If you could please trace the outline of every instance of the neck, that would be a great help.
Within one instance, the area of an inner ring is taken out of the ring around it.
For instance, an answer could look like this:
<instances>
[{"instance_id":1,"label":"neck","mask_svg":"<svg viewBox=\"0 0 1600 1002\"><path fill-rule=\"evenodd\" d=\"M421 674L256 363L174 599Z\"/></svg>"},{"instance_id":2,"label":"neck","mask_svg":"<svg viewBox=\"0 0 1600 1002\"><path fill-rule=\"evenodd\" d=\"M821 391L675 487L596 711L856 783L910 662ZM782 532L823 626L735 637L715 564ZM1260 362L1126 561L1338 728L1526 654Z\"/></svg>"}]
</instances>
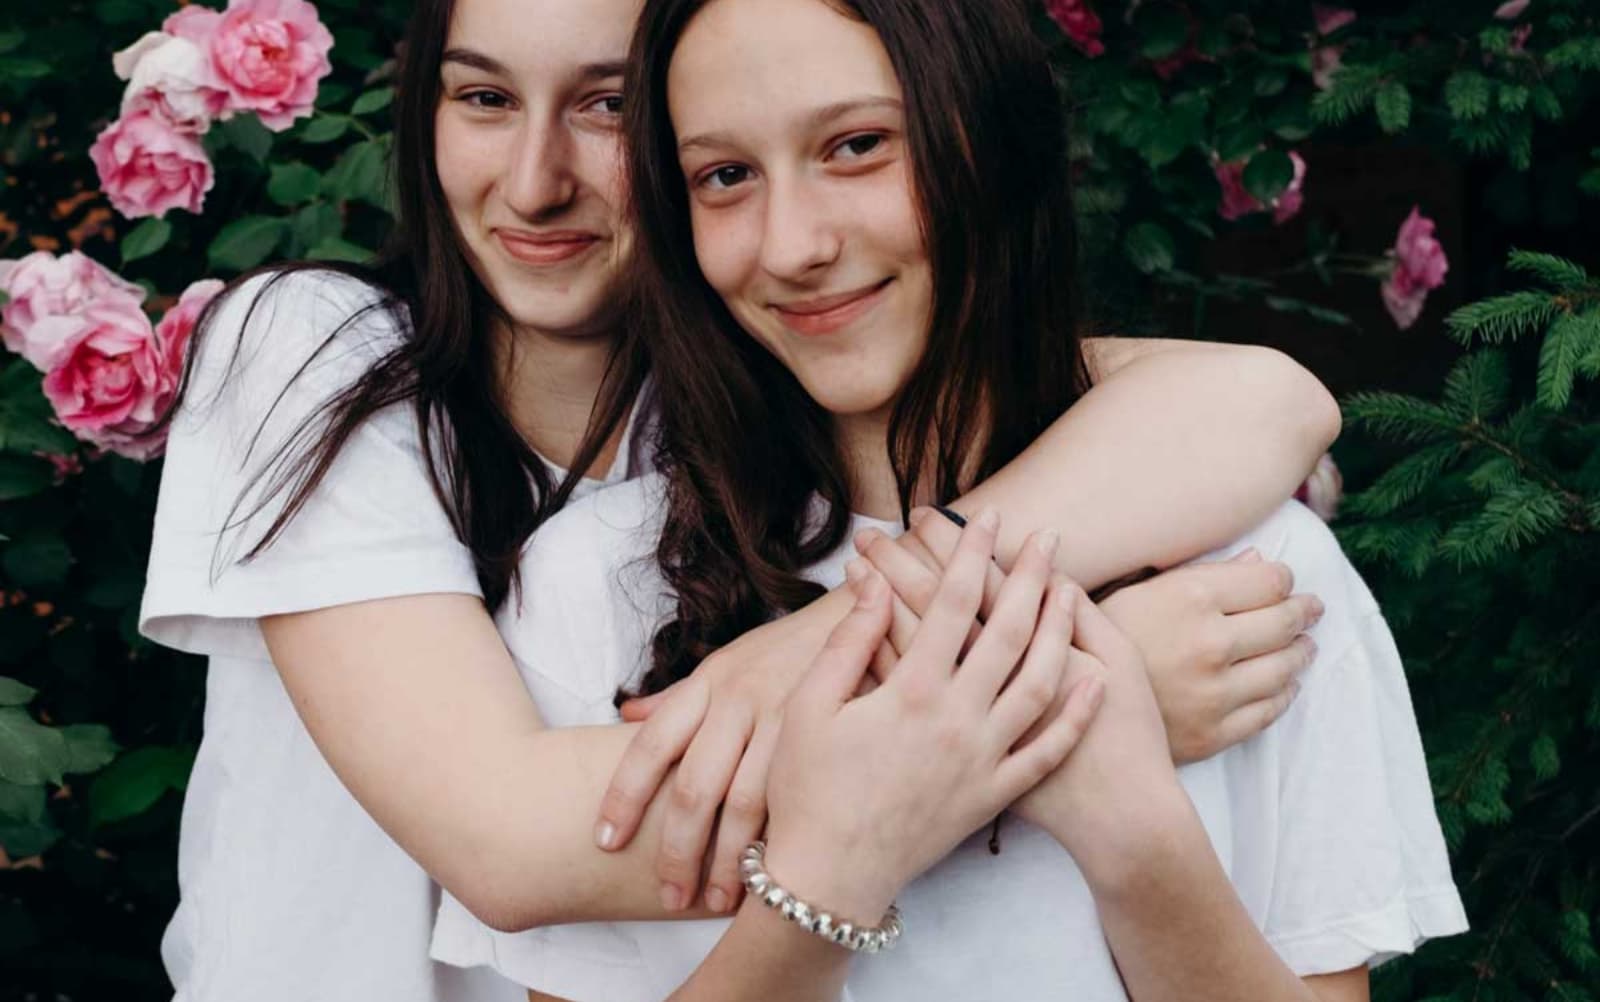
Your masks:
<instances>
[{"instance_id":1,"label":"neck","mask_svg":"<svg viewBox=\"0 0 1600 1002\"><path fill-rule=\"evenodd\" d=\"M585 435L615 342L610 336L574 337L555 336L533 329L504 327L497 332L496 342L505 379L507 406L511 419L528 444L549 461L569 470ZM620 426L611 435L585 475L603 477L615 458L623 430Z\"/></svg>"},{"instance_id":2,"label":"neck","mask_svg":"<svg viewBox=\"0 0 1600 1002\"><path fill-rule=\"evenodd\" d=\"M884 520L897 520L900 516L900 500L888 446L890 411L886 409L880 413L840 416L835 419L835 426L844 457L849 467L852 497L852 509L857 513Z\"/></svg>"}]
</instances>

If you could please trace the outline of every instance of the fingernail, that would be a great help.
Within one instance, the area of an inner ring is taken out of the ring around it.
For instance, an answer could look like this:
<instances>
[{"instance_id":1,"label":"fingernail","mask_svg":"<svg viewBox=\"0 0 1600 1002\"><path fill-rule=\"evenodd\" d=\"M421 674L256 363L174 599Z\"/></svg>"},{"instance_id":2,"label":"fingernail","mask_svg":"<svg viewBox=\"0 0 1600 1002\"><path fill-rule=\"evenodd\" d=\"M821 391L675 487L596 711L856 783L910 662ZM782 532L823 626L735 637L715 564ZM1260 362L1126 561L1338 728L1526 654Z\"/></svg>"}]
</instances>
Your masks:
<instances>
[{"instance_id":1,"label":"fingernail","mask_svg":"<svg viewBox=\"0 0 1600 1002\"><path fill-rule=\"evenodd\" d=\"M1000 521L999 513L992 507L985 506L976 516L974 522L980 527L991 532L998 529Z\"/></svg>"},{"instance_id":2,"label":"fingernail","mask_svg":"<svg viewBox=\"0 0 1600 1002\"><path fill-rule=\"evenodd\" d=\"M859 583L866 574L865 561L860 557L851 559L845 566L845 575L847 580L854 584Z\"/></svg>"},{"instance_id":3,"label":"fingernail","mask_svg":"<svg viewBox=\"0 0 1600 1002\"><path fill-rule=\"evenodd\" d=\"M661 886L660 897L663 908L671 913L682 909L682 893L675 885L664 882Z\"/></svg>"},{"instance_id":4,"label":"fingernail","mask_svg":"<svg viewBox=\"0 0 1600 1002\"><path fill-rule=\"evenodd\" d=\"M1253 547L1247 549L1237 556L1237 559L1243 562L1259 562L1262 558L1258 550Z\"/></svg>"},{"instance_id":5,"label":"fingernail","mask_svg":"<svg viewBox=\"0 0 1600 1002\"><path fill-rule=\"evenodd\" d=\"M1301 690L1301 684L1296 678L1290 681L1288 688L1290 703L1297 697Z\"/></svg>"},{"instance_id":6,"label":"fingernail","mask_svg":"<svg viewBox=\"0 0 1600 1002\"><path fill-rule=\"evenodd\" d=\"M616 826L608 821L601 821L597 826L595 832L595 842L602 850L611 850L615 845L617 834Z\"/></svg>"},{"instance_id":7,"label":"fingernail","mask_svg":"<svg viewBox=\"0 0 1600 1002\"><path fill-rule=\"evenodd\" d=\"M1048 559L1053 557L1059 545L1059 533L1053 530L1049 530L1040 533L1036 538L1035 544L1041 555Z\"/></svg>"},{"instance_id":8,"label":"fingernail","mask_svg":"<svg viewBox=\"0 0 1600 1002\"><path fill-rule=\"evenodd\" d=\"M711 887L706 894L706 904L710 910L719 913L727 910L729 903L726 893L720 887Z\"/></svg>"},{"instance_id":9,"label":"fingernail","mask_svg":"<svg viewBox=\"0 0 1600 1002\"><path fill-rule=\"evenodd\" d=\"M863 551L874 543L880 534L876 529L866 528L856 533L853 538L853 544L858 551Z\"/></svg>"},{"instance_id":10,"label":"fingernail","mask_svg":"<svg viewBox=\"0 0 1600 1002\"><path fill-rule=\"evenodd\" d=\"M929 509L922 507L911 509L908 515L908 524L914 527L918 525L929 513Z\"/></svg>"},{"instance_id":11,"label":"fingernail","mask_svg":"<svg viewBox=\"0 0 1600 1002\"><path fill-rule=\"evenodd\" d=\"M1311 604L1311 610L1310 623L1314 624L1320 621L1325 612L1325 605L1319 598L1313 597Z\"/></svg>"}]
</instances>

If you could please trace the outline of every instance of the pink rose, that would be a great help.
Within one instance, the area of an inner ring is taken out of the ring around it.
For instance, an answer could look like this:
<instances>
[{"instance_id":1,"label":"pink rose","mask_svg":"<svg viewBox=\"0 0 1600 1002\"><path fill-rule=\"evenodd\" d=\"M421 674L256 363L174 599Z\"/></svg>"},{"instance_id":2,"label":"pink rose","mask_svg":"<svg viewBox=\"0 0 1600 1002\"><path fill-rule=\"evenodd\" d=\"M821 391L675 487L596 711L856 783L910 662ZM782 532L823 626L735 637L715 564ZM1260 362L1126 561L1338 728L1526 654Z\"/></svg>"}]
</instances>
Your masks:
<instances>
[{"instance_id":1,"label":"pink rose","mask_svg":"<svg viewBox=\"0 0 1600 1002\"><path fill-rule=\"evenodd\" d=\"M1529 6L1531 0L1509 0L1497 8L1493 14L1494 18L1504 20L1514 20L1522 15Z\"/></svg>"},{"instance_id":2,"label":"pink rose","mask_svg":"<svg viewBox=\"0 0 1600 1002\"><path fill-rule=\"evenodd\" d=\"M1332 85L1333 77L1342 66L1342 58L1343 46L1321 46L1313 49L1311 53L1311 72L1314 85L1318 90L1328 90Z\"/></svg>"},{"instance_id":3,"label":"pink rose","mask_svg":"<svg viewBox=\"0 0 1600 1002\"><path fill-rule=\"evenodd\" d=\"M101 133L89 150L103 189L114 208L126 217L161 216L174 207L194 213L201 212L205 195L215 183L212 166L203 147L193 135L177 131L164 119L146 110L119 119Z\"/></svg>"},{"instance_id":4,"label":"pink rose","mask_svg":"<svg viewBox=\"0 0 1600 1002\"><path fill-rule=\"evenodd\" d=\"M118 298L129 299L136 307L146 295L142 288L119 277L78 250L58 257L40 250L17 260L0 261L0 286L10 299L0 311L0 334L7 349L25 358L37 368L48 369L52 358L72 325L71 318L94 301Z\"/></svg>"},{"instance_id":5,"label":"pink rose","mask_svg":"<svg viewBox=\"0 0 1600 1002\"><path fill-rule=\"evenodd\" d=\"M166 369L175 381L179 378L186 348L201 312L224 287L225 283L216 279L206 279L192 283L181 295L178 302L165 313L154 329Z\"/></svg>"},{"instance_id":6,"label":"pink rose","mask_svg":"<svg viewBox=\"0 0 1600 1002\"><path fill-rule=\"evenodd\" d=\"M225 111L227 95L217 83L205 50L193 41L160 32L151 32L113 56L113 65L118 77L128 81L121 109L124 116L144 111L157 115L178 131L200 134L208 130L211 122Z\"/></svg>"},{"instance_id":7,"label":"pink rose","mask_svg":"<svg viewBox=\"0 0 1600 1002\"><path fill-rule=\"evenodd\" d=\"M320 79L332 71L328 56L334 38L319 20L315 6L305 0L233 0L226 12L220 13L191 5L167 18L163 30L196 43L207 51L215 77L228 96L227 112L252 111L268 129L283 131L297 118L311 114Z\"/></svg>"},{"instance_id":8,"label":"pink rose","mask_svg":"<svg viewBox=\"0 0 1600 1002\"><path fill-rule=\"evenodd\" d=\"M1337 30L1354 22L1357 18L1357 13L1350 9L1312 3L1311 8L1317 34L1321 36L1331 35Z\"/></svg>"},{"instance_id":9,"label":"pink rose","mask_svg":"<svg viewBox=\"0 0 1600 1002\"><path fill-rule=\"evenodd\" d=\"M1046 0L1047 12L1070 40L1088 57L1098 57L1104 53L1105 47L1100 38L1103 26L1099 16L1082 0Z\"/></svg>"},{"instance_id":10,"label":"pink rose","mask_svg":"<svg viewBox=\"0 0 1600 1002\"><path fill-rule=\"evenodd\" d=\"M1523 52L1533 29L1533 25L1525 23L1517 26L1511 30L1511 36L1508 51L1514 54Z\"/></svg>"},{"instance_id":11,"label":"pink rose","mask_svg":"<svg viewBox=\"0 0 1600 1002\"><path fill-rule=\"evenodd\" d=\"M1267 208L1245 188L1242 177L1247 161L1239 161L1214 164L1214 171L1222 192L1217 211L1222 218L1232 221ZM1293 165L1293 172L1290 184L1273 200L1274 223L1281 224L1296 215L1303 206L1303 187L1307 166L1298 153L1292 151L1288 154Z\"/></svg>"},{"instance_id":12,"label":"pink rose","mask_svg":"<svg viewBox=\"0 0 1600 1002\"><path fill-rule=\"evenodd\" d=\"M159 454L164 444L157 438L145 439L140 436L160 418L173 396L177 382L169 370L149 318L134 301L118 296L90 303L76 318L75 330L59 350L41 385L60 422L81 439L141 461Z\"/></svg>"},{"instance_id":13,"label":"pink rose","mask_svg":"<svg viewBox=\"0 0 1600 1002\"><path fill-rule=\"evenodd\" d=\"M1412 326L1420 314L1429 291L1442 286L1448 271L1448 261L1441 245L1434 235L1436 223L1420 215L1419 207L1415 207L1399 229L1395 246L1390 253L1395 262L1392 272L1382 285L1380 291L1385 306L1398 327L1403 330Z\"/></svg>"},{"instance_id":14,"label":"pink rose","mask_svg":"<svg viewBox=\"0 0 1600 1002\"><path fill-rule=\"evenodd\" d=\"M1324 454L1318 461L1312 472L1293 497L1303 503L1326 522L1331 522L1336 516L1342 500L1342 475L1330 454Z\"/></svg>"}]
</instances>

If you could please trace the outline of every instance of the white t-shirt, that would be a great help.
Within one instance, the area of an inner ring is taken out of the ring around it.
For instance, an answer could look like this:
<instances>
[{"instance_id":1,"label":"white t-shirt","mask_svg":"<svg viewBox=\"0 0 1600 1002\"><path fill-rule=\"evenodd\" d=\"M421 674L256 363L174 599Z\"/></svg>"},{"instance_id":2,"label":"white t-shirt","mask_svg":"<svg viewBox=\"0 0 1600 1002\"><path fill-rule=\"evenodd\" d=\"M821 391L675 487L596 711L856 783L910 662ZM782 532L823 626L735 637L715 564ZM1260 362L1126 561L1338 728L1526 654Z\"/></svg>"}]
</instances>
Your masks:
<instances>
[{"instance_id":1,"label":"white t-shirt","mask_svg":"<svg viewBox=\"0 0 1600 1002\"><path fill-rule=\"evenodd\" d=\"M277 280L245 320L267 278L249 281L222 306L197 358L192 389L171 429L141 617L141 631L158 643L209 656L204 731L183 809L179 847L180 904L162 941L162 955L180 1002L351 1002L487 1002L524 996L500 977L433 964L426 954L439 891L420 866L386 835L339 782L311 740L268 657L257 617L425 592L480 594L470 553L455 535L427 477L412 409L404 402L375 414L355 431L316 490L276 542L251 562L238 562L281 509L282 494L259 514L234 502L307 416L366 371L405 335L388 311L370 310L317 353L324 338L379 296L370 286L333 272L306 272ZM625 477L633 450L626 442L606 483Z\"/></svg>"},{"instance_id":2,"label":"white t-shirt","mask_svg":"<svg viewBox=\"0 0 1600 1002\"><path fill-rule=\"evenodd\" d=\"M1313 632L1320 653L1302 677L1303 690L1290 710L1268 732L1179 773L1250 916L1289 966L1302 976L1338 971L1410 951L1426 938L1462 932L1467 926L1445 853L1401 663L1378 607L1324 525L1303 506L1291 502L1225 551L1251 546L1294 569L1298 589L1319 594L1328 610ZM907 932L894 951L856 960L844 996L854 1002L923 1002L928 999L1109 1001L1125 999L1085 881L1069 855L1044 831L1008 816L998 857L987 849L987 829L968 840L899 895ZM502 611L498 624L546 721L561 726L615 722L612 693L639 678L651 633L671 602L650 554L659 532L661 477L653 475L601 492L557 515L528 545L523 566L532 607ZM453 965L491 967L527 986L567 998L613 1002L659 1000L681 984L710 951L730 920L577 924L506 935L487 929L446 893L435 931L432 955ZM827 587L839 584L849 544L807 575Z\"/></svg>"}]
</instances>

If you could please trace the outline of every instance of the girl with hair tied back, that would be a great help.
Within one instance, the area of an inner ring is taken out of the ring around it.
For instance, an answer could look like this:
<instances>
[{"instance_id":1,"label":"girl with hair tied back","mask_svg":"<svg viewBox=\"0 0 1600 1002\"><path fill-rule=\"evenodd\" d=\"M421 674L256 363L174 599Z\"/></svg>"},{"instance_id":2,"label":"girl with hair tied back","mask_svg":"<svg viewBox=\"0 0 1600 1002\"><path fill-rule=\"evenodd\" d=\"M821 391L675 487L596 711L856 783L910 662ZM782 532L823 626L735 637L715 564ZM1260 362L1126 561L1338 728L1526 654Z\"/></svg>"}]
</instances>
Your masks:
<instances>
[{"instance_id":1,"label":"girl with hair tied back","mask_svg":"<svg viewBox=\"0 0 1600 1002\"><path fill-rule=\"evenodd\" d=\"M763 718L728 795L729 808L764 803L763 839L735 839L748 895L732 919L563 925L511 936L484 928L447 896L434 935L436 958L493 967L544 999L905 1000L1365 1001L1368 966L1463 927L1400 662L1378 607L1319 519L1290 501L1212 556L1253 548L1285 565L1326 604L1299 697L1274 726L1205 760L1175 767L1146 656L1110 616L1127 587L1098 606L1060 569L1061 536L1038 531L1009 553L996 546L1014 520L970 498L943 512L926 509L1015 463L1047 425L1090 399L1068 293L1072 223L1065 184L1066 148L1053 78L1015 0L647 0L634 44L627 123L642 295L635 335L649 342L660 405L661 470L583 499L548 522L526 550L522 573L535 596L502 631L548 724L581 729L613 720L612 693L680 685L704 651L847 580L856 602L780 712ZM1092 471L1063 489L1094 492Z\"/></svg>"},{"instance_id":2,"label":"girl with hair tied back","mask_svg":"<svg viewBox=\"0 0 1600 1002\"><path fill-rule=\"evenodd\" d=\"M738 833L758 830L767 726L853 601L847 589L786 588L788 616L747 615L717 632L684 633L673 662L684 683L627 711L637 722L581 730L549 728L497 631L560 601L567 582L528 582L524 544L567 501L651 469L660 395L650 389L651 344L640 305L624 292L635 266L621 134L625 65L639 0L418 0L398 68L393 162L398 223L388 248L370 267L286 264L243 279L204 318L171 430L141 624L151 639L210 657L204 732L185 804L178 863L181 900L162 947L178 998L190 1002L308 999L463 1000L522 994L492 974L457 971L427 959L440 886L496 928L728 912L740 897ZM1337 410L1315 379L1280 354L1253 347L1099 341L1092 351L1097 384L1071 412L1039 424L1011 464L965 479L975 503L1006 515L996 552L1009 563L1028 528L1059 530L1060 566L1091 585L1191 557L1236 535L1290 492L1337 432ZM1315 599L1290 593L1286 568L1266 560L1160 576L1122 593L1153 655L1151 670L1179 757L1202 757L1263 729L1288 705ZM1200 636L1227 638L1209 657L1194 656ZM576 649L572 670L596 670L590 651ZM798 484L784 466L770 467L775 483Z\"/></svg>"}]
</instances>

